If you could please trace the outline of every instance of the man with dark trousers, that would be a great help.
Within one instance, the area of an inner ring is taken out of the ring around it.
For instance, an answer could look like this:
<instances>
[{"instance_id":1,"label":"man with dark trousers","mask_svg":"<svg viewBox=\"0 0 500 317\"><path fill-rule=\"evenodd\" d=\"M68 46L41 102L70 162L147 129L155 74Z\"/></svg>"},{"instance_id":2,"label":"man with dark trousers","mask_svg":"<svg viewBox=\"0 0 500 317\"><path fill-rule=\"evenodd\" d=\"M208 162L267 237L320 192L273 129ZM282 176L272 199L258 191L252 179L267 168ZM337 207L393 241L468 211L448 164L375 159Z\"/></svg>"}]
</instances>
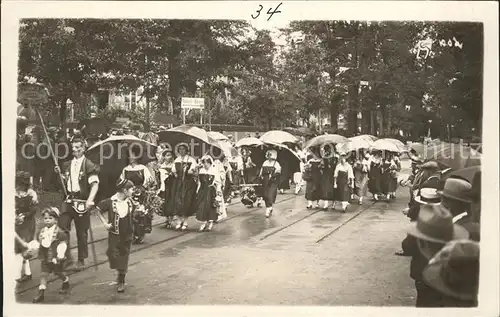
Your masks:
<instances>
[{"instance_id":1,"label":"man with dark trousers","mask_svg":"<svg viewBox=\"0 0 500 317\"><path fill-rule=\"evenodd\" d=\"M86 145L84 140L79 138L74 138L71 143L72 149L73 159L63 165L62 174L68 195L63 203L61 214L59 221L59 226L69 235L71 228L71 222L75 221L78 251L78 261L76 265L73 269L79 271L85 269L85 259L88 258L88 231L90 227L90 210L94 205L95 198L98 191L99 181L98 175L99 171L99 166L87 159L84 155ZM67 257L69 263L73 263L68 240ZM61 174L61 169L56 165L55 171Z\"/></svg>"}]
</instances>

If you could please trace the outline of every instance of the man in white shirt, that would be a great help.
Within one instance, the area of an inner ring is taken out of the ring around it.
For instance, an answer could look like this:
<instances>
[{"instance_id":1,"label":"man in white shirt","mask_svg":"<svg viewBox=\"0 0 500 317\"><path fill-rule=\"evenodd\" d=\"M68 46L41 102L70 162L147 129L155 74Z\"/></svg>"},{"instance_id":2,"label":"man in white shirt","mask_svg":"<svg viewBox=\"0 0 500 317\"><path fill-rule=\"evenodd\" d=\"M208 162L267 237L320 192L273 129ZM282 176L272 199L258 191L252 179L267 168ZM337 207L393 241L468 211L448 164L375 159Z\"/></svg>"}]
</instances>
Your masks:
<instances>
[{"instance_id":1,"label":"man in white shirt","mask_svg":"<svg viewBox=\"0 0 500 317\"><path fill-rule=\"evenodd\" d=\"M73 159L65 164L62 174L68 195L63 203L59 220L59 227L63 229L69 236L71 229L71 223L74 219L77 237L78 253L78 262L75 269L82 270L85 266L84 262L88 255L88 231L90 227L90 214L89 210L94 206L94 201L98 190L99 180L99 166L84 157L85 148L85 144L84 140L75 138L72 142ZM85 201L84 205L78 213L75 209L74 200ZM68 262L72 262L71 257L70 248L68 247L67 254ZM56 165L55 171L61 174L61 169Z\"/></svg>"}]
</instances>

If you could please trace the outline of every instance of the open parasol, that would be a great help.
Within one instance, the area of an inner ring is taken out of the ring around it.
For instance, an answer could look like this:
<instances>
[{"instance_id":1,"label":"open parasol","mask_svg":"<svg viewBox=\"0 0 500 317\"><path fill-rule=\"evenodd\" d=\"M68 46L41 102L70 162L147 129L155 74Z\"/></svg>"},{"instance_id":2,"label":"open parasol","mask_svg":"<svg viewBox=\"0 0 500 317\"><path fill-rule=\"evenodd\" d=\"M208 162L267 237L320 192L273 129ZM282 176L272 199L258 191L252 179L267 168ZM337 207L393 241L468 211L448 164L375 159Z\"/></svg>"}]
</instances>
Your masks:
<instances>
[{"instance_id":1,"label":"open parasol","mask_svg":"<svg viewBox=\"0 0 500 317\"><path fill-rule=\"evenodd\" d=\"M336 148L338 153L342 152L347 153L347 152L356 151L362 149L370 149L374 144L375 139L376 141L376 137L370 138L373 136L367 135L359 135L361 136L357 136L349 138L350 142L337 144Z\"/></svg>"},{"instance_id":2,"label":"open parasol","mask_svg":"<svg viewBox=\"0 0 500 317\"><path fill-rule=\"evenodd\" d=\"M306 142L304 149L310 148L313 147L322 146L328 144L334 144L350 142L350 140L343 136L336 134L327 134L323 135L317 136L313 138Z\"/></svg>"},{"instance_id":3,"label":"open parasol","mask_svg":"<svg viewBox=\"0 0 500 317\"><path fill-rule=\"evenodd\" d=\"M372 147L372 150L381 151L395 152L397 153L401 152L400 148L394 143L388 140L384 139L380 139L376 141L375 141Z\"/></svg>"},{"instance_id":4,"label":"open parasol","mask_svg":"<svg viewBox=\"0 0 500 317\"><path fill-rule=\"evenodd\" d=\"M284 131L277 130L273 130L265 133L259 139L265 143L268 142L278 143L280 144L287 143L296 143L300 141L296 138L296 137L289 133Z\"/></svg>"},{"instance_id":5,"label":"open parasol","mask_svg":"<svg viewBox=\"0 0 500 317\"><path fill-rule=\"evenodd\" d=\"M264 141L263 143L260 139L252 137L247 137L239 140L235 145L236 148L247 146L259 146L264 145Z\"/></svg>"},{"instance_id":6,"label":"open parasol","mask_svg":"<svg viewBox=\"0 0 500 317\"><path fill-rule=\"evenodd\" d=\"M219 132L214 131L210 131L208 132L207 132L209 137L210 137L218 141L225 140L229 140L229 138L223 134Z\"/></svg>"},{"instance_id":7,"label":"open parasol","mask_svg":"<svg viewBox=\"0 0 500 317\"><path fill-rule=\"evenodd\" d=\"M385 138L381 140L384 140L390 142L394 144L398 147L399 151L397 152L404 152L408 150L408 148L402 141L392 138Z\"/></svg>"}]
</instances>

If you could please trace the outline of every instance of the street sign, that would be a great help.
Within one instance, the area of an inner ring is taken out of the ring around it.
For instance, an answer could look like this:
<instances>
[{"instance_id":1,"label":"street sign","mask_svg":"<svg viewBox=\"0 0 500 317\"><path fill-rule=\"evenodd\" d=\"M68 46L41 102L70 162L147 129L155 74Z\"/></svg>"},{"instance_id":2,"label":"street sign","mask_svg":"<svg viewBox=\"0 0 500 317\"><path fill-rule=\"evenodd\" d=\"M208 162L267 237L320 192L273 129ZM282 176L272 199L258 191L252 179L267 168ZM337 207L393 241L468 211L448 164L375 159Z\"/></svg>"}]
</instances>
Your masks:
<instances>
[{"instance_id":1,"label":"street sign","mask_svg":"<svg viewBox=\"0 0 500 317\"><path fill-rule=\"evenodd\" d=\"M181 100L181 108L184 109L204 109L204 98L184 98L184 96Z\"/></svg>"}]
</instances>

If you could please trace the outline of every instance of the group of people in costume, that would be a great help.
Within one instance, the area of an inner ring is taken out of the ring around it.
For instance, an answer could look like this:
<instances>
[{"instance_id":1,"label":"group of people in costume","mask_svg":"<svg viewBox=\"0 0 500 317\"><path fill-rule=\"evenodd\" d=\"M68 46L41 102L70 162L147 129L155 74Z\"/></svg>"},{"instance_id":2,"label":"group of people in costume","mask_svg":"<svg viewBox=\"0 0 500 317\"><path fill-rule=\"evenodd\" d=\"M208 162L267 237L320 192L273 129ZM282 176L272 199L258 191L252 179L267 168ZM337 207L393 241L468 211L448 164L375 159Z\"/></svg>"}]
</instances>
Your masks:
<instances>
[{"instance_id":1,"label":"group of people in costume","mask_svg":"<svg viewBox=\"0 0 500 317\"><path fill-rule=\"evenodd\" d=\"M363 200L369 190L373 195L373 200L379 200L384 197L388 199L394 199L398 183L398 173L401 169L399 157L394 153L376 151L372 153L368 151L336 152L332 146L326 146L317 151L310 151L306 156L303 174L303 178L307 183L305 197L308 202L307 208L321 208L326 210L337 202L341 202L342 212L346 211L351 201L356 197L359 204L363 204Z\"/></svg>"},{"instance_id":2,"label":"group of people in costume","mask_svg":"<svg viewBox=\"0 0 500 317\"><path fill-rule=\"evenodd\" d=\"M407 236L402 243L402 250L395 255L411 257L410 276L414 281L417 294L416 307L476 307L479 283L479 252L480 228L481 174L480 170L475 174L472 182L460 177L450 176L443 172L437 162L431 161L424 162L413 155L412 174L404 184L410 188L410 200L407 207L403 212L410 220L411 224L407 231Z\"/></svg>"},{"instance_id":3,"label":"group of people in costume","mask_svg":"<svg viewBox=\"0 0 500 317\"><path fill-rule=\"evenodd\" d=\"M53 169L63 182L65 196L60 208L52 206L42 210L43 227L38 231L34 222L39 205L37 194L32 188L33 176L29 171L19 170L16 175L16 232L15 249L19 268L17 280L23 282L32 279L30 261L37 249L42 268L39 291L33 302L40 302L44 300L48 274L53 273L62 280L61 294L67 293L70 286L67 270L84 270L88 256L88 240L91 214L97 215L108 233L108 246L107 253L110 268L117 271L117 292L125 292L125 280L132 243L143 243L146 235L152 231L153 214L165 217L165 228L187 231L189 218L194 217L199 224L198 232L212 231L216 223L227 217L226 209L230 199L239 195L243 204L249 207L265 205L265 217L271 217L278 193L290 188L290 182L295 184L294 191L298 196L305 182L306 209L319 208L327 210L339 202L344 213L354 198L360 205L370 191L374 200L395 199L398 185L398 173L402 168L398 153L371 151L340 152L332 145L303 150L298 146L289 149L300 159L297 170L292 170L288 161L282 159L277 148L268 147L259 163L252 159L252 148L243 147L232 157L215 157L204 155L198 159L189 153L189 146L182 144L176 146L177 152L158 145L155 161L141 162L140 155L132 146L127 151L127 163L116 180L112 180L116 190L108 197L99 197L100 167L84 156L88 146L84 139L75 136L71 141L72 157ZM477 191L480 182L475 179L473 185L462 179L449 178L444 181L437 163L413 160L411 177L406 183L411 184L409 208L405 212L413 224L397 255L412 256L411 273L417 292L418 307L457 305L472 306L477 300L477 280L476 271L479 249L479 207L480 195ZM455 285L435 284L437 270L445 270L444 251L464 253L474 260L454 283L469 283L473 289L460 289ZM77 242L77 260L73 259L70 249L71 222L75 223ZM440 230L423 232L422 227L432 227L433 222L448 225Z\"/></svg>"}]
</instances>

